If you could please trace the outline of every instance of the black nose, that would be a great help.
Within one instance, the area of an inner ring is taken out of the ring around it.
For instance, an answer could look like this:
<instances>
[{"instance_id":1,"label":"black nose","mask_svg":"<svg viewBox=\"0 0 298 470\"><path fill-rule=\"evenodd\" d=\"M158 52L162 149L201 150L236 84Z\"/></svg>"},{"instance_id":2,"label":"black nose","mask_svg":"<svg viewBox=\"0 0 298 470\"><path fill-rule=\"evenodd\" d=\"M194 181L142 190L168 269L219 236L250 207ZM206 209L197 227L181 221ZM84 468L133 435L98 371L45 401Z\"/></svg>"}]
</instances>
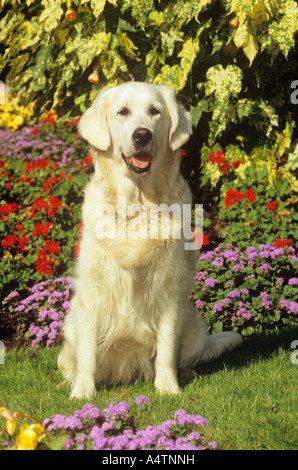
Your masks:
<instances>
[{"instance_id":1,"label":"black nose","mask_svg":"<svg viewBox=\"0 0 298 470\"><path fill-rule=\"evenodd\" d=\"M136 147L144 147L150 142L152 138L152 134L148 129L144 128L137 128L133 133L132 138L134 143Z\"/></svg>"}]
</instances>

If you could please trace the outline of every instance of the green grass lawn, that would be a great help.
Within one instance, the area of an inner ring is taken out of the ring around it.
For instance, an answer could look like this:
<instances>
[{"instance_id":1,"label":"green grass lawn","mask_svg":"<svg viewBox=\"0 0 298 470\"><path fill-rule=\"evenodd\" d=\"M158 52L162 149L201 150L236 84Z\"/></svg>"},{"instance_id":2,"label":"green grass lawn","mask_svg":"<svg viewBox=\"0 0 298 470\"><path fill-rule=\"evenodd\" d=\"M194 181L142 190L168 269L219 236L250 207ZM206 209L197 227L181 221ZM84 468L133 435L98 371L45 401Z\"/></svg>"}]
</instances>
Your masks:
<instances>
[{"instance_id":1,"label":"green grass lawn","mask_svg":"<svg viewBox=\"0 0 298 470\"><path fill-rule=\"evenodd\" d=\"M96 399L92 402L100 408L106 408L110 401L126 401L132 405L137 395L146 395L149 399L148 409L138 417L138 425L141 430L150 424L157 425L168 419L173 419L174 413L179 407L184 409L189 413L198 414L209 420L209 426L204 428L205 440L217 440L219 449L298 449L297 426L298 417L297 398L297 381L298 365L291 363L291 342L298 338L298 328L249 337L242 349L226 354L221 358L198 369L198 376L194 379L185 379L181 385L181 393L175 397L162 396L156 392L152 383L139 382L123 386L106 386L100 388ZM69 401L69 392L66 386L57 389L57 384L63 380L55 364L59 347L48 349L7 351L4 365L0 365L0 402L12 411L31 415L41 420L54 414L71 414L85 404L85 400ZM1 418L0 427L5 426L5 421Z\"/></svg>"}]
</instances>

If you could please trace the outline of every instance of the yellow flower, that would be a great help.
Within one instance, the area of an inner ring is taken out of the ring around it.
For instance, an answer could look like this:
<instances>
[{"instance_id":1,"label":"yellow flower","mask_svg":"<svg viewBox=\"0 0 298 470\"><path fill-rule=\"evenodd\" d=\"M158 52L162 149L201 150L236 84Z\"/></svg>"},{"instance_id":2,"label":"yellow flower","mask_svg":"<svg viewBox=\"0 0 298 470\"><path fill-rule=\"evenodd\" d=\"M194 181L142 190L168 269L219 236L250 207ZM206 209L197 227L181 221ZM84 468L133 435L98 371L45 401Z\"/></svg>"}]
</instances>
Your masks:
<instances>
[{"instance_id":1,"label":"yellow flower","mask_svg":"<svg viewBox=\"0 0 298 470\"><path fill-rule=\"evenodd\" d=\"M7 431L9 435L13 435L16 429L16 423L17 423L16 419L11 419L13 420L7 419L6 426Z\"/></svg>"},{"instance_id":2,"label":"yellow flower","mask_svg":"<svg viewBox=\"0 0 298 470\"><path fill-rule=\"evenodd\" d=\"M23 424L20 429L20 432L16 440L17 448L19 450L33 450L37 447L38 443L37 437L40 434L44 431L42 426L41 425L37 423L38 424L26 425L28 424Z\"/></svg>"},{"instance_id":3,"label":"yellow flower","mask_svg":"<svg viewBox=\"0 0 298 470\"><path fill-rule=\"evenodd\" d=\"M9 435L13 435L16 429L16 419L11 411L7 409L4 407L0 407L0 415L4 417L6 420L6 429Z\"/></svg>"}]
</instances>

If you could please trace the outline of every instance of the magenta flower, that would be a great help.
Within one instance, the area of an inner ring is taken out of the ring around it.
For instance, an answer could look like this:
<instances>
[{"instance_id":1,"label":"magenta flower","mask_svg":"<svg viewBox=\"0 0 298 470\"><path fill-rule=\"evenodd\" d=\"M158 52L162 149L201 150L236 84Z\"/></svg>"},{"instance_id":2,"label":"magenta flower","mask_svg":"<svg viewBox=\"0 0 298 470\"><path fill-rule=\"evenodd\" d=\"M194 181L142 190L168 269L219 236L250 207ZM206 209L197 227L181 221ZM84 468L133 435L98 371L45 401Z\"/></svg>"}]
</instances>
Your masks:
<instances>
[{"instance_id":1,"label":"magenta flower","mask_svg":"<svg viewBox=\"0 0 298 470\"><path fill-rule=\"evenodd\" d=\"M139 396L135 399L135 403L137 403L139 405L145 404L145 403L149 402L149 399L146 397L142 395L140 396Z\"/></svg>"},{"instance_id":2,"label":"magenta flower","mask_svg":"<svg viewBox=\"0 0 298 470\"><path fill-rule=\"evenodd\" d=\"M215 281L213 278L210 278L206 279L204 283L206 287L210 287L212 288L214 287L216 282Z\"/></svg>"}]
</instances>

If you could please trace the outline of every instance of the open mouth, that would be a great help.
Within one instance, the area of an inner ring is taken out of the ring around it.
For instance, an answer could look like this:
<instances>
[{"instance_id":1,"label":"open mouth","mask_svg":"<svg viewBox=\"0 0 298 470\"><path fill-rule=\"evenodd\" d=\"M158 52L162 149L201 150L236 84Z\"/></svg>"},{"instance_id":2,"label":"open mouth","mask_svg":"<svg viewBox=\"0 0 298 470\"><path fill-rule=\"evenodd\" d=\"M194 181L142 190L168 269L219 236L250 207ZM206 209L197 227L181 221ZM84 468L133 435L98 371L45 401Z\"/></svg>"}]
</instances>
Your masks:
<instances>
[{"instance_id":1,"label":"open mouth","mask_svg":"<svg viewBox=\"0 0 298 470\"><path fill-rule=\"evenodd\" d=\"M141 174L149 171L151 163L151 158L150 154L144 151L140 151L128 157L126 157L122 152L122 157L125 163L129 170L130 170L137 174Z\"/></svg>"}]
</instances>

